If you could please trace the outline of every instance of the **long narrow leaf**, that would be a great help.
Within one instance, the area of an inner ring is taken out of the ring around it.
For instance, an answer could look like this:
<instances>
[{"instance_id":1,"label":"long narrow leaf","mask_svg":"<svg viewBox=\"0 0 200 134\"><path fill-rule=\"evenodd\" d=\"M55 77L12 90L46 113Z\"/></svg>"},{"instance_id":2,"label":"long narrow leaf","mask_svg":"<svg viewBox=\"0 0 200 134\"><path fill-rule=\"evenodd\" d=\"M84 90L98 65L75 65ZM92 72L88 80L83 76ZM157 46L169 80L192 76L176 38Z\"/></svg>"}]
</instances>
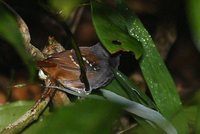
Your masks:
<instances>
[{"instance_id":1,"label":"long narrow leaf","mask_svg":"<svg viewBox=\"0 0 200 134\"><path fill-rule=\"evenodd\" d=\"M113 7L109 5L103 0L96 2L95 0L92 2L93 14L93 19L96 30L99 37L102 42L110 52L112 52L118 49L123 50L121 47L123 45L117 45L115 50L112 49L113 44L105 41L105 39L112 39L113 35L111 33L115 32L115 35L122 36L118 33L122 33L126 29L129 35L129 38L133 38L137 40L143 48L142 56L139 60L139 64L141 68L142 72L147 83L153 98L160 112L168 119L172 120L177 129L179 133L188 133L188 129L187 122L184 116L180 99L178 94L174 83L168 71L153 42L151 37L137 16L132 13L125 5L123 0L116 0L117 6ZM117 30L113 31L111 30L107 31L106 32L104 28L110 29L114 26L124 30ZM132 45L133 48L137 43L133 43L127 45ZM129 51L136 52L128 47ZM100 14L101 11L106 12L105 14ZM106 26L104 25L109 25L109 28ZM101 29L100 31L101 27L105 27ZM115 11L113 14L113 10ZM125 46L126 44L122 44ZM104 16L110 16L109 17ZM106 37L103 36L106 35Z\"/></svg>"},{"instance_id":2,"label":"long narrow leaf","mask_svg":"<svg viewBox=\"0 0 200 134\"><path fill-rule=\"evenodd\" d=\"M179 133L188 133L188 129L187 122L184 116L180 99L178 93L177 93L175 85L171 76L156 48L154 43L151 37L137 16L134 15L126 6L123 2L122 0L115 0L118 2L120 10L126 20L127 24L126 25L130 35L139 41L142 45L144 50L143 51L143 55L139 62L139 64L143 73L145 79L147 83L153 98L157 106L163 115L167 118L171 120L173 119L173 122L177 129Z\"/></svg>"},{"instance_id":3,"label":"long narrow leaf","mask_svg":"<svg viewBox=\"0 0 200 134\"><path fill-rule=\"evenodd\" d=\"M136 58L139 58L142 54L142 48L137 40L133 38L130 38L130 36L125 26L125 21L118 11L106 6L105 5L103 2L99 1L92 0L91 3L92 13L93 21L97 34L99 37L104 46L105 46L110 53L115 53L119 51L133 51L136 56Z\"/></svg>"},{"instance_id":4,"label":"long narrow leaf","mask_svg":"<svg viewBox=\"0 0 200 134\"><path fill-rule=\"evenodd\" d=\"M176 129L172 126L172 124L165 119L160 113L142 105L136 102L132 101L129 100L114 93L110 91L106 90L101 90L101 91L105 97L109 100L120 104L124 106L127 111L145 119L150 121L154 123L161 128L168 134L177 134L177 133Z\"/></svg>"},{"instance_id":5,"label":"long narrow leaf","mask_svg":"<svg viewBox=\"0 0 200 134\"><path fill-rule=\"evenodd\" d=\"M139 41L143 47L143 55L141 59L140 60L140 66L146 81L148 85L154 99L158 107L164 115L171 116L172 113L176 112L179 108L181 104L181 102L177 93L175 85L166 67L157 50L151 37L141 22L138 17L131 13L123 3L122 5L123 1L121 0L116 0L118 1L120 10L123 15L124 18L126 18L126 25L130 35ZM168 98L172 98L169 102Z\"/></svg>"},{"instance_id":6,"label":"long narrow leaf","mask_svg":"<svg viewBox=\"0 0 200 134\"><path fill-rule=\"evenodd\" d=\"M115 79L110 83L110 84L103 88L105 89L113 92L119 95L136 102L141 103L150 107L152 106L147 104L149 103L143 103L140 98L143 98L143 96L140 96L140 93L138 93L140 89L135 89L134 87L124 86L123 86L124 84L126 85L127 83L123 83L122 81L123 85L120 84L121 79L120 76L117 75L119 74L115 74L115 78L116 77L120 77ZM142 118L141 118L137 116L133 115L133 117L138 123L141 129L140 132L145 133L153 134L157 133L158 129L153 126L148 122ZM135 131L135 130L136 129L132 130ZM145 97L147 97L146 95Z\"/></svg>"},{"instance_id":7,"label":"long narrow leaf","mask_svg":"<svg viewBox=\"0 0 200 134\"><path fill-rule=\"evenodd\" d=\"M151 99L147 96L139 89L123 74L119 71L115 70L113 70L115 76L117 80L124 88L124 90L126 90L129 95L134 95L131 97L136 97L139 101L141 103L148 106L148 107L155 108L156 108L155 104L151 101Z\"/></svg>"}]
</instances>

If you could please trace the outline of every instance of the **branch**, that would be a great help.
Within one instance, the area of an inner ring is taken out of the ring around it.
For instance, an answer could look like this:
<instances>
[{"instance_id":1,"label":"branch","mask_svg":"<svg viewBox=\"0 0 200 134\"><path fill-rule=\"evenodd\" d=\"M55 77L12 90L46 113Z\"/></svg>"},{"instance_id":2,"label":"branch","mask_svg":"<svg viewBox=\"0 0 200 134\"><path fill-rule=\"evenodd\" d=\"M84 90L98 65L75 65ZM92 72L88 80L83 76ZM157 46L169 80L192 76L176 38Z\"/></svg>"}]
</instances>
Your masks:
<instances>
[{"instance_id":1,"label":"branch","mask_svg":"<svg viewBox=\"0 0 200 134\"><path fill-rule=\"evenodd\" d=\"M69 104L69 99L66 94L60 91L58 91L52 88L48 88L48 86L50 86L54 85L48 78L45 82L45 86L47 87L42 94L41 98L36 102L34 106L17 120L13 123L10 124L0 132L2 134L13 134L20 133L20 132L34 121L38 120L39 116L41 115L48 105L52 98L53 98L53 103L55 100L56 107L61 106ZM55 38L49 38L49 46L48 46L45 48L48 49L52 51L46 51L45 55L37 48L33 45L30 43L31 39L27 25L25 23L21 17L11 8L10 8L14 13L16 16L20 31L24 40L24 45L27 52L33 57L37 60L43 60L49 55L56 52L64 51L64 48L58 43L53 39ZM54 99L54 95L56 96Z\"/></svg>"},{"instance_id":2,"label":"branch","mask_svg":"<svg viewBox=\"0 0 200 134\"><path fill-rule=\"evenodd\" d=\"M33 57L37 60L41 60L45 59L45 58L43 54L40 50L30 43L31 39L29 32L29 30L27 26L23 20L20 16L17 16L17 20L19 27L19 29L21 33L24 40L24 45L27 52Z\"/></svg>"},{"instance_id":3,"label":"branch","mask_svg":"<svg viewBox=\"0 0 200 134\"><path fill-rule=\"evenodd\" d=\"M72 27L70 29L73 34L75 33L80 22L82 15L84 11L84 7L81 7L77 9L74 14L69 25Z\"/></svg>"},{"instance_id":4,"label":"branch","mask_svg":"<svg viewBox=\"0 0 200 134\"><path fill-rule=\"evenodd\" d=\"M17 120L14 123L10 124L0 132L2 134L15 134L19 133L30 124L34 121L38 120L39 117L46 108L55 92L55 89L45 89L45 90L42 95L42 96L29 111L28 111Z\"/></svg>"},{"instance_id":5,"label":"branch","mask_svg":"<svg viewBox=\"0 0 200 134\"><path fill-rule=\"evenodd\" d=\"M17 20L19 27L20 31L24 40L24 45L27 52L33 57L37 60L43 60L48 57L48 56L52 54L61 52L65 50L63 46L56 41L53 37L49 37L48 39L48 43L49 43L44 49L42 52L40 50L30 43L31 39L30 35L29 30L26 24L20 16L19 15L17 16L18 20ZM70 101L68 97L64 92L60 91L56 91L55 95L55 99L53 96L53 104L56 106L54 107L58 107L69 104Z\"/></svg>"}]
</instances>

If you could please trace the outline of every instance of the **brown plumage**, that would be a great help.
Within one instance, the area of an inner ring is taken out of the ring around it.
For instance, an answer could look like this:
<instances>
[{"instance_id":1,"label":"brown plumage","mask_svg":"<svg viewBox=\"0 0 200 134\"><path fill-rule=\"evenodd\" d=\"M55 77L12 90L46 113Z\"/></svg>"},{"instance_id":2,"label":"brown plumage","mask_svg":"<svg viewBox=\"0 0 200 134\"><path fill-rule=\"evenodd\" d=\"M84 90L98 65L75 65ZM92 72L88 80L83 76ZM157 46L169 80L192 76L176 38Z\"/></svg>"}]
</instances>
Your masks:
<instances>
[{"instance_id":1,"label":"brown plumage","mask_svg":"<svg viewBox=\"0 0 200 134\"><path fill-rule=\"evenodd\" d=\"M79 66L74 50L66 50L66 51L59 53L51 55L50 57L45 60L41 61L38 62L38 67L46 74L51 78L56 81L65 88L61 90L71 90L78 93L85 93L85 85L80 80L80 70ZM91 47L80 47L82 57L86 67L87 75L91 90L94 89L101 87L108 83L113 77L112 71L111 68L115 68L118 66L118 62L119 58L118 57L112 58L110 56L103 48L100 44L97 44Z\"/></svg>"}]
</instances>

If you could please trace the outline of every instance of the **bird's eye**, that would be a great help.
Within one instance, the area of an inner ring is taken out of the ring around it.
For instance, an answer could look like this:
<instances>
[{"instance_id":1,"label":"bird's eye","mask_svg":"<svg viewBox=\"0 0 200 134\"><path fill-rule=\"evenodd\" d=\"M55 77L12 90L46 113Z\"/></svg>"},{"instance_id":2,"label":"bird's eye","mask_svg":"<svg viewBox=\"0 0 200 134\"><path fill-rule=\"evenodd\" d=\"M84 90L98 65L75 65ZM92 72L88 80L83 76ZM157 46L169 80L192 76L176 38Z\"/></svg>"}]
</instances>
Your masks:
<instances>
[{"instance_id":1,"label":"bird's eye","mask_svg":"<svg viewBox=\"0 0 200 134\"><path fill-rule=\"evenodd\" d=\"M48 76L40 69L38 74L40 79L45 80L46 80Z\"/></svg>"}]
</instances>

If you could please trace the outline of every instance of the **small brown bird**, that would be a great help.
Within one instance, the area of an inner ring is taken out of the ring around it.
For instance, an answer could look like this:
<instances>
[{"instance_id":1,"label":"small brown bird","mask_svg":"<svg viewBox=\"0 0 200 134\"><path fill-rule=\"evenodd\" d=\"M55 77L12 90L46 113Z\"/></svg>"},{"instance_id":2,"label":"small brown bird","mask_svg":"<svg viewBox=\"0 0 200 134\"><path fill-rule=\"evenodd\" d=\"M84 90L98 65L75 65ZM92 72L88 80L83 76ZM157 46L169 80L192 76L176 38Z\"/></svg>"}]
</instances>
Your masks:
<instances>
[{"instance_id":1,"label":"small brown bird","mask_svg":"<svg viewBox=\"0 0 200 134\"><path fill-rule=\"evenodd\" d=\"M56 88L69 93L72 94L79 96L83 96L88 94L94 89L104 86L111 81L113 77L112 68L117 68L119 64L119 56L115 57L111 57L104 49L100 44L100 43L97 44L91 47L80 47L80 49L84 63L85 63L86 70L86 74L89 82L90 88L91 89L85 89L85 85L80 80L80 69L75 52L73 51L75 50L68 50L58 53L54 54L50 56L46 59L38 62L38 67L40 68L39 75L41 79L44 79L49 78L54 81L58 82L59 86L57 87Z\"/></svg>"}]
</instances>

